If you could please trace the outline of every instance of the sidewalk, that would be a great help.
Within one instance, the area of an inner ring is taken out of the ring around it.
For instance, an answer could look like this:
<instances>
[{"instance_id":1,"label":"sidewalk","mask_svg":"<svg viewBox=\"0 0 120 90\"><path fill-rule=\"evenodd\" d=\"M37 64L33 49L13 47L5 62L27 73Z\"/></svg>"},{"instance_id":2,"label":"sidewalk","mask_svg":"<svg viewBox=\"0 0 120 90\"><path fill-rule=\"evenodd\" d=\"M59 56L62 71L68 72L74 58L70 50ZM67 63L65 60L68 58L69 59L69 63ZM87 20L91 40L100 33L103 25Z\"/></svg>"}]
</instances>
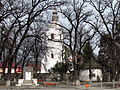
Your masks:
<instances>
[{"instance_id":1,"label":"sidewalk","mask_svg":"<svg viewBox=\"0 0 120 90\"><path fill-rule=\"evenodd\" d=\"M99 87L90 87L86 88L83 84L82 86L77 86L76 89L81 90L120 90L120 88L111 88Z\"/></svg>"},{"instance_id":2,"label":"sidewalk","mask_svg":"<svg viewBox=\"0 0 120 90\"><path fill-rule=\"evenodd\" d=\"M5 87L7 86L0 87L0 90L120 90L120 88L112 88L114 89L110 88L108 88L102 87L104 88L100 87L90 87L86 88L85 85L81 85L79 86L62 86L58 87L60 86L54 87L43 87L39 86L41 87L32 88L28 87L24 88L20 87L13 87L15 86L11 87Z\"/></svg>"}]
</instances>

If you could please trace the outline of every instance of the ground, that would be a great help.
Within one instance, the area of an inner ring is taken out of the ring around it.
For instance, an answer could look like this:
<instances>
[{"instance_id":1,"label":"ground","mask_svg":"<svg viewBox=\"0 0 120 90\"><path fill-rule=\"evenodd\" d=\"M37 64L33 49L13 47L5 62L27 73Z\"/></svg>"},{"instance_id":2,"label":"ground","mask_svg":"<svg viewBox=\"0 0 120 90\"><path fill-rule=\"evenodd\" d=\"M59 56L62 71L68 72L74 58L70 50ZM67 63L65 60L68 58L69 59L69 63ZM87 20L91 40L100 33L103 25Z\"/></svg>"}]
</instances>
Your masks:
<instances>
[{"instance_id":1,"label":"ground","mask_svg":"<svg viewBox=\"0 0 120 90\"><path fill-rule=\"evenodd\" d=\"M5 87L0 87L0 90L120 90L120 88L113 88L115 89L107 88L93 87L86 88L83 86L79 87L81 86L71 87L72 86L63 87L46 87L32 88L27 87L23 88L11 87L7 87L3 86Z\"/></svg>"}]
</instances>

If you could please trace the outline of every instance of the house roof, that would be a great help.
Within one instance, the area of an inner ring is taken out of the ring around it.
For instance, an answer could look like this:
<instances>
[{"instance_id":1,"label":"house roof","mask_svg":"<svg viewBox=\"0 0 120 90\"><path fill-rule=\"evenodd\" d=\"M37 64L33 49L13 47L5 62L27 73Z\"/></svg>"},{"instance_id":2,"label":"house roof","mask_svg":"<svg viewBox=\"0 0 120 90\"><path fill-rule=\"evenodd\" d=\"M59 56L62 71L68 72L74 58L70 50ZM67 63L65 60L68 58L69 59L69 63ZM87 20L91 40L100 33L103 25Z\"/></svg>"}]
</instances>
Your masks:
<instances>
[{"instance_id":1,"label":"house roof","mask_svg":"<svg viewBox=\"0 0 120 90\"><path fill-rule=\"evenodd\" d=\"M3 67L3 63L1 61L0 66L1 69ZM21 68L23 66L21 65L17 65L17 68ZM12 68L16 67L15 66L15 63L12 63ZM8 68L8 65L5 67Z\"/></svg>"},{"instance_id":2,"label":"house roof","mask_svg":"<svg viewBox=\"0 0 120 90\"><path fill-rule=\"evenodd\" d=\"M91 69L101 69L101 65L94 59L92 59L91 62ZM90 62L84 62L81 66L80 64L80 68L85 69L89 69Z\"/></svg>"},{"instance_id":3,"label":"house roof","mask_svg":"<svg viewBox=\"0 0 120 90\"><path fill-rule=\"evenodd\" d=\"M37 65L37 68L35 64L31 64L31 65L26 66L28 67L32 67L37 70L40 70L41 68L41 66L39 65Z\"/></svg>"}]
</instances>

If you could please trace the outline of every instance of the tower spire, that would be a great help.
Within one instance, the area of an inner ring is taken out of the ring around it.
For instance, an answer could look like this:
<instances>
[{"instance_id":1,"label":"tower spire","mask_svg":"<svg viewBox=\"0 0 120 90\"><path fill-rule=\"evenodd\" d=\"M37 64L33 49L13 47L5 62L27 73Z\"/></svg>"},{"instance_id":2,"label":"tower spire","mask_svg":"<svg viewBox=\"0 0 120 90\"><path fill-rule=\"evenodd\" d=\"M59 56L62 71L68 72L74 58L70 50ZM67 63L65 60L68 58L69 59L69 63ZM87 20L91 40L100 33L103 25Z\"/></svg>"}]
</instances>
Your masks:
<instances>
[{"instance_id":1,"label":"tower spire","mask_svg":"<svg viewBox=\"0 0 120 90\"><path fill-rule=\"evenodd\" d=\"M52 23L56 24L58 22L58 18L57 11L56 7L53 7L52 16Z\"/></svg>"}]
</instances>

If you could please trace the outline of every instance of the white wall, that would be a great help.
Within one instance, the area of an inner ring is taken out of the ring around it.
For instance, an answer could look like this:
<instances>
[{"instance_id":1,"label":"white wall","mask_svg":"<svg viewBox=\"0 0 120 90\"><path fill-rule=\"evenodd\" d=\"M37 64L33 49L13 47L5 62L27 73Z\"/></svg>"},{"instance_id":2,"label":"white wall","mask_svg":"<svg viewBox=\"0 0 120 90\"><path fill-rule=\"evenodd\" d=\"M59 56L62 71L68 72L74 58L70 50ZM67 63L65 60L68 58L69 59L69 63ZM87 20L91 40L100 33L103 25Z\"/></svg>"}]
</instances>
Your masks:
<instances>
[{"instance_id":1,"label":"white wall","mask_svg":"<svg viewBox=\"0 0 120 90\"><path fill-rule=\"evenodd\" d=\"M89 69L82 69L84 70L80 70L80 78L79 76L80 80L81 81L90 81L89 76ZM98 78L98 76L101 81L102 79L102 73L101 69L93 69L91 70L93 74L95 74L94 78L93 76L91 80L93 81L97 81Z\"/></svg>"},{"instance_id":2,"label":"white wall","mask_svg":"<svg viewBox=\"0 0 120 90\"><path fill-rule=\"evenodd\" d=\"M11 68L11 73L15 73L15 69L13 68ZM3 71L3 68L0 68L0 73L4 72ZM8 73L8 68L6 68L5 71L5 73ZM18 69L18 68L17 67L17 69Z\"/></svg>"},{"instance_id":3,"label":"white wall","mask_svg":"<svg viewBox=\"0 0 120 90\"><path fill-rule=\"evenodd\" d=\"M49 39L48 38L47 44L48 50L43 60L42 59L42 64L43 62L46 67L47 71L45 69L43 65L41 68L41 73L48 73L48 70L52 68L53 66L54 68L54 66L57 62L61 62L62 60L62 46L63 42L60 41L59 43L58 40L60 40L60 34L61 36L61 41L63 38L62 31L56 28L50 28L46 33ZM48 40L52 38L51 37L52 32L54 35L54 39L52 40ZM52 59L51 56L52 52L54 57Z\"/></svg>"}]
</instances>

